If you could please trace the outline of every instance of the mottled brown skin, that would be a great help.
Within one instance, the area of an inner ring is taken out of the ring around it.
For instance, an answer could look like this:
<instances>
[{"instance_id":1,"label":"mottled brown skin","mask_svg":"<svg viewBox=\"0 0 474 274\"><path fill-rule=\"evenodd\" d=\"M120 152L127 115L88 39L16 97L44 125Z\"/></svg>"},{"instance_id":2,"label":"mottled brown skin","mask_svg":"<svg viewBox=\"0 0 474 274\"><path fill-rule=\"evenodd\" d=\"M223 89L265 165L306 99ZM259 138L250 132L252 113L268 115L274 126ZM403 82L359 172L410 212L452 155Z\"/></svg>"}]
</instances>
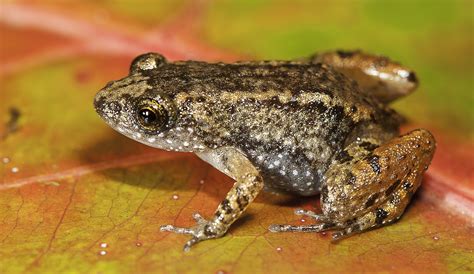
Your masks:
<instances>
[{"instance_id":1,"label":"mottled brown skin","mask_svg":"<svg viewBox=\"0 0 474 274\"><path fill-rule=\"evenodd\" d=\"M185 245L186 250L199 241L223 236L233 222L240 216L263 188L274 191L283 191L305 196L321 193L322 215L300 210L296 213L314 217L320 222L316 225L304 226L272 225L270 231L318 231L334 229L336 239L395 221L401 216L413 193L419 186L423 172L429 166L436 142L428 131L419 129L397 138L401 119L386 103L415 89L418 84L413 72L386 58L363 53L338 51L325 53L300 61L258 61L227 64L186 61L169 63L160 54L150 53L139 56L132 63L130 76L110 83L95 96L95 109L110 126L127 136L148 145L168 150L194 152L200 157L231 177L236 181L210 221L205 220L198 214L193 215L198 224L192 228L179 228L171 225L163 226L161 230L189 234L193 236Z\"/></svg>"}]
</instances>

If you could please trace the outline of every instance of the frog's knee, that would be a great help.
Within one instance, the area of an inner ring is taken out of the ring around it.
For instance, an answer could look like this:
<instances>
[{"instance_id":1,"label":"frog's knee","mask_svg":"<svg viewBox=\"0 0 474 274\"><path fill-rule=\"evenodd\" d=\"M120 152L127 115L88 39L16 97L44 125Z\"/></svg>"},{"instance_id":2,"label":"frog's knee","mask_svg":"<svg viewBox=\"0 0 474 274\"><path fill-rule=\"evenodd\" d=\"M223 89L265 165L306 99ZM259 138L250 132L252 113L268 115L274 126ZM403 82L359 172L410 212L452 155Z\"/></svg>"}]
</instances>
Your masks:
<instances>
[{"instance_id":1,"label":"frog's knee","mask_svg":"<svg viewBox=\"0 0 474 274\"><path fill-rule=\"evenodd\" d=\"M436 141L433 135L428 130L424 129L417 129L410 132L403 136L407 136L409 138L414 139L415 143L418 145L425 151L433 152L435 149L436 145Z\"/></svg>"},{"instance_id":2,"label":"frog's knee","mask_svg":"<svg viewBox=\"0 0 474 274\"><path fill-rule=\"evenodd\" d=\"M428 130L424 129L417 129L407 133L392 141L391 146L393 147L394 153L399 154L406 155L406 157L409 157L407 163L415 168L422 164L424 169L427 169L430 162L433 157L436 147L436 141L434 137Z\"/></svg>"},{"instance_id":3,"label":"frog's knee","mask_svg":"<svg viewBox=\"0 0 474 274\"><path fill-rule=\"evenodd\" d=\"M418 79L413 71L386 57L367 53L357 50L348 51L339 50L313 55L308 60L313 63L324 63L331 66L348 77L356 81L363 92L375 97L381 102L388 103L398 98L406 95L415 90L418 85Z\"/></svg>"}]
</instances>

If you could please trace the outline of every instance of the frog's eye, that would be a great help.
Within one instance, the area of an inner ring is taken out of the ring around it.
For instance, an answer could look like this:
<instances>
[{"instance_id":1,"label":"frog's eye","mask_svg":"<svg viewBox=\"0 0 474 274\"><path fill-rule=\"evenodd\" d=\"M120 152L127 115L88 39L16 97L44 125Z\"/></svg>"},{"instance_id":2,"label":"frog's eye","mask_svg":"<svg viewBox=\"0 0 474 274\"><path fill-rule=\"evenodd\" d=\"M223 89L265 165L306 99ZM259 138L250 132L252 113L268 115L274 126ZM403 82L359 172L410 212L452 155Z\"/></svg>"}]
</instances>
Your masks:
<instances>
[{"instance_id":1,"label":"frog's eye","mask_svg":"<svg viewBox=\"0 0 474 274\"><path fill-rule=\"evenodd\" d=\"M130 68L130 73L133 74L148 71L155 69L165 63L166 63L166 59L161 55L157 53L148 53L137 56L132 62Z\"/></svg>"},{"instance_id":2,"label":"frog's eye","mask_svg":"<svg viewBox=\"0 0 474 274\"><path fill-rule=\"evenodd\" d=\"M163 128L167 124L169 117L168 113L164 107L156 101L152 99L145 99L139 103L136 115L137 119L141 126L143 126L146 130L157 131Z\"/></svg>"}]
</instances>

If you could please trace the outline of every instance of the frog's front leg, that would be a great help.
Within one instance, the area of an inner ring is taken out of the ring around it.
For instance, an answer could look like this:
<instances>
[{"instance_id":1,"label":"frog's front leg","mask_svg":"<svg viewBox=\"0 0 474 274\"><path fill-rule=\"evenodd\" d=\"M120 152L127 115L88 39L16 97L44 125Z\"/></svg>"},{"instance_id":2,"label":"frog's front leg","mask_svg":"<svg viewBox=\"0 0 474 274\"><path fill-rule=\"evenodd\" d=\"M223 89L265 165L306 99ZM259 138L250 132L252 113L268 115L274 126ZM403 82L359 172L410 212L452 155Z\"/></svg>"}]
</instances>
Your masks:
<instances>
[{"instance_id":1,"label":"frog's front leg","mask_svg":"<svg viewBox=\"0 0 474 274\"><path fill-rule=\"evenodd\" d=\"M320 231L330 229L336 230L332 238L337 239L394 222L400 218L414 193L421 183L423 173L430 163L435 149L435 140L427 130L419 129L402 136L395 138L384 144L379 145L376 139L366 138L349 145L336 159L326 173L326 178L321 191L321 204L323 213L319 215L309 212L298 212L302 214L315 217L320 223L316 225L304 226L272 225L269 230L276 232L287 231Z\"/></svg>"},{"instance_id":2,"label":"frog's front leg","mask_svg":"<svg viewBox=\"0 0 474 274\"><path fill-rule=\"evenodd\" d=\"M257 170L247 158L237 150L229 148L225 149L217 150L213 152L200 154L199 156L212 164L225 173L229 175L236 180L236 181L224 200L220 203L211 221L206 220L196 213L193 216L197 223L193 228L186 228L176 227L172 225L165 225L161 227L161 231L168 231L183 234L189 234L193 237L184 245L184 250L188 251L190 247L199 242L204 240L221 237L226 233L231 224L237 220L259 193L263 187L263 181Z\"/></svg>"}]
</instances>

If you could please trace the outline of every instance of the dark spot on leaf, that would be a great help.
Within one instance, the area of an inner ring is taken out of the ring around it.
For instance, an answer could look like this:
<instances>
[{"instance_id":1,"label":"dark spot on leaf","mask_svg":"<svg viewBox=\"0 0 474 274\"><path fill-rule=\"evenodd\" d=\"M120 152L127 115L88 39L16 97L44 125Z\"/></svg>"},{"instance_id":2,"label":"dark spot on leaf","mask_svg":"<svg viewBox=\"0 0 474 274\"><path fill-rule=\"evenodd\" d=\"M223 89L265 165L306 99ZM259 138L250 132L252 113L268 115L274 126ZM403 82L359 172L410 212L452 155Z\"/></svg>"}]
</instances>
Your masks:
<instances>
[{"instance_id":1,"label":"dark spot on leaf","mask_svg":"<svg viewBox=\"0 0 474 274\"><path fill-rule=\"evenodd\" d=\"M89 82L92 77L91 78L91 73L90 73L87 71L80 71L76 73L75 78L78 83L83 84Z\"/></svg>"},{"instance_id":2,"label":"dark spot on leaf","mask_svg":"<svg viewBox=\"0 0 474 274\"><path fill-rule=\"evenodd\" d=\"M12 107L9 109L9 113L10 117L5 126L5 131L4 133L0 133L0 139L4 140L11 134L15 132L19 129L18 122L20 118L21 114L20 110L18 108Z\"/></svg>"}]
</instances>

